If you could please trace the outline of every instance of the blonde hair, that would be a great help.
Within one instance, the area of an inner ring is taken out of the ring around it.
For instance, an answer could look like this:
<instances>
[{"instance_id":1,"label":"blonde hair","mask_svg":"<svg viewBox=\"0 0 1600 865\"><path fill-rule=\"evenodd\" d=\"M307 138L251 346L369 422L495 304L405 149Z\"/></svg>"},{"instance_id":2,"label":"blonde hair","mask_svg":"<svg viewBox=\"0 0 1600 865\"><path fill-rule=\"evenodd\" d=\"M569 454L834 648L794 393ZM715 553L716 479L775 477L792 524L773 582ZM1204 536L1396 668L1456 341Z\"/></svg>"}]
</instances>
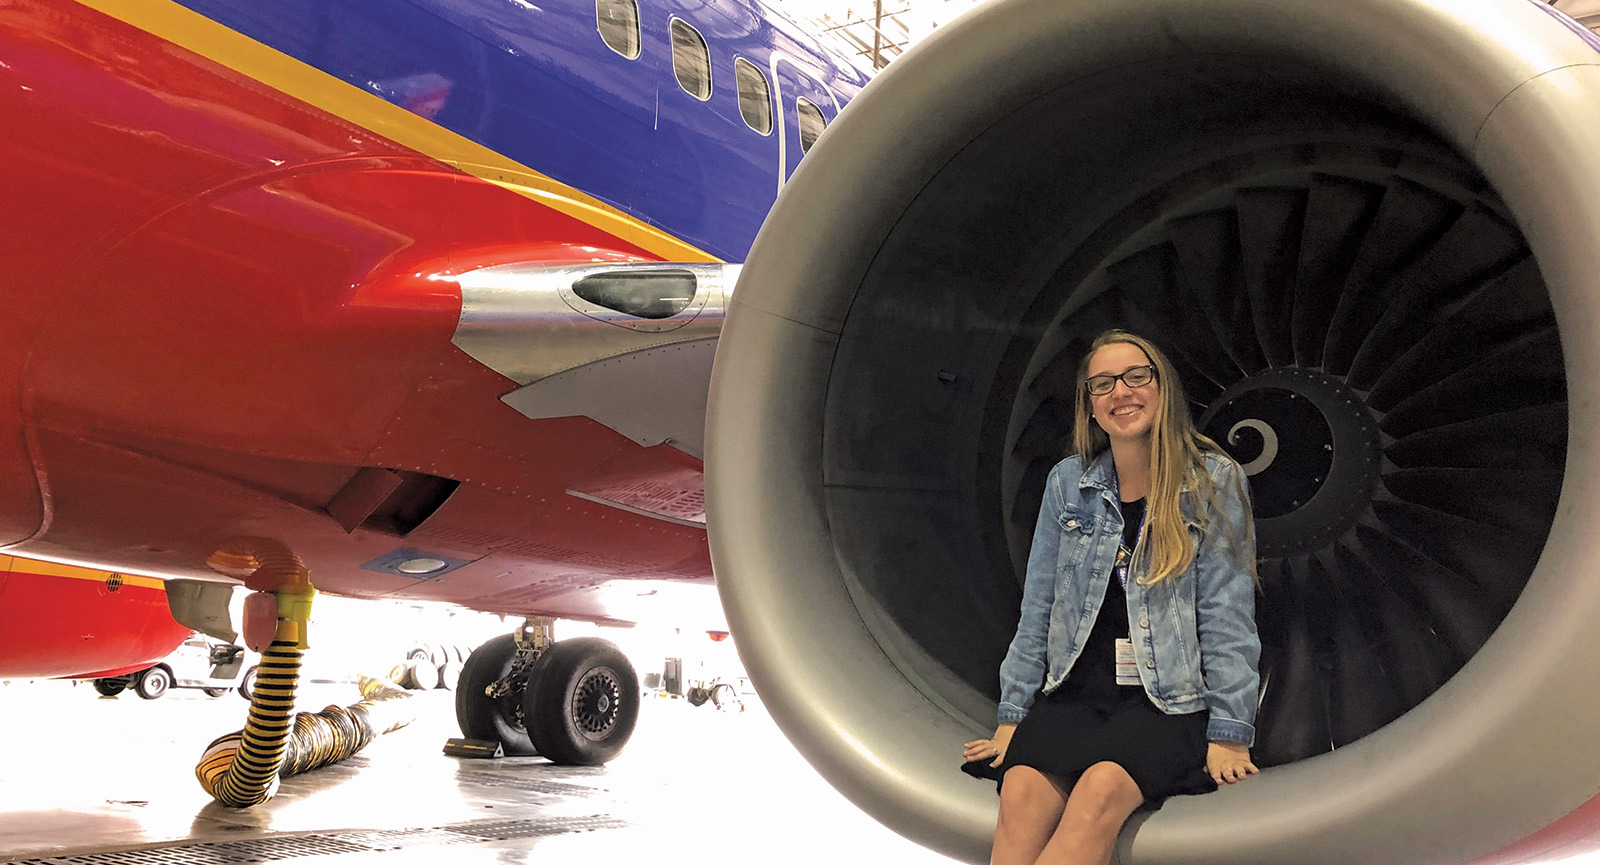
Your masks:
<instances>
[{"instance_id":1,"label":"blonde hair","mask_svg":"<svg viewBox=\"0 0 1600 865\"><path fill-rule=\"evenodd\" d=\"M1090 360L1099 350L1114 343L1127 343L1141 350L1154 368L1158 391L1157 410L1150 430L1151 446L1150 484L1147 499L1145 531L1135 553L1135 569L1142 584L1150 585L1183 573L1193 562L1196 551L1182 518L1178 497L1186 487L1196 490L1205 504L1203 520L1217 515L1226 522L1227 518L1217 506L1215 484L1205 466L1205 455L1211 453L1232 460L1216 443L1198 431L1191 420L1181 382L1170 360L1147 339L1116 328L1096 337L1077 370L1073 450L1086 467L1110 446L1109 436L1093 421L1092 398L1086 386ZM1255 574L1253 521L1247 507L1244 519L1249 565L1253 579L1258 579ZM1243 472L1237 472L1240 499L1249 502L1242 486ZM1224 536L1233 536L1232 526L1225 526Z\"/></svg>"}]
</instances>

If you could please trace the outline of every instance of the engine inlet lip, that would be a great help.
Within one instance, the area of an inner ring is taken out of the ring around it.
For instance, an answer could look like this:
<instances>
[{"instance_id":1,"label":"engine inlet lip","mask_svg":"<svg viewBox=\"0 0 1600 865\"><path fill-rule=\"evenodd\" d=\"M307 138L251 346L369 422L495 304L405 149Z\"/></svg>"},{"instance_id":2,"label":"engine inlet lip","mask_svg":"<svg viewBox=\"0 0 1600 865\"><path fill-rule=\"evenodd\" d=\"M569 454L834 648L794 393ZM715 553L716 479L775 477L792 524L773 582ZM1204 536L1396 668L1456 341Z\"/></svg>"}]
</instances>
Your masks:
<instances>
[{"instance_id":1,"label":"engine inlet lip","mask_svg":"<svg viewBox=\"0 0 1600 865\"><path fill-rule=\"evenodd\" d=\"M943 716L872 639L831 539L823 465L827 383L849 308L886 233L938 168L1012 109L1075 79L1176 55L1224 55L1300 63L1425 123L1478 167L1510 210L1540 265L1562 335L1573 418L1600 415L1600 334L1573 329L1594 319L1593 273L1600 272L1600 206L1588 192L1600 184L1600 121L1591 110L1600 85L1594 50L1535 2L1459 4L1421 0L1163 0L1110 6L1019 0L975 10L903 56L845 110L784 192L749 257L722 339L708 419L707 487L713 560L745 662L779 724L832 783L903 833L974 862L986 855L995 797L952 770L947 754L971 730ZM1600 656L1600 580L1583 578L1600 566L1588 526L1600 524L1600 481L1593 432L1573 427L1560 507L1539 566L1501 629L1457 677L1408 715L1342 751L1279 769L1213 796L1172 801L1123 837L1122 861L1198 865L1236 861L1456 863L1502 849L1588 802L1600 769L1600 746L1584 727L1600 710L1600 695L1560 680L1573 659ZM825 699L840 669L851 669L874 697ZM1441 822L1461 795L1486 805L1468 821ZM920 133L893 133L895 160L880 157L893 129Z\"/></svg>"}]
</instances>

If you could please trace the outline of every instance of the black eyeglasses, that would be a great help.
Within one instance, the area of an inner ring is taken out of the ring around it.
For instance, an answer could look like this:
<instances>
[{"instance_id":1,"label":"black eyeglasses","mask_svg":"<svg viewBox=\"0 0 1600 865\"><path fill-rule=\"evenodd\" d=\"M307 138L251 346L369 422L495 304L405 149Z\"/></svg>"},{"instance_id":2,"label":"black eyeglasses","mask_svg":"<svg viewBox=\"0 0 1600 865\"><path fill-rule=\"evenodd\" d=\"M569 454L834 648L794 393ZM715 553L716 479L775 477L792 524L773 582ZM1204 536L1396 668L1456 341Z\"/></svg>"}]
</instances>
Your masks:
<instances>
[{"instance_id":1,"label":"black eyeglasses","mask_svg":"<svg viewBox=\"0 0 1600 865\"><path fill-rule=\"evenodd\" d=\"M1118 380L1122 381L1130 390L1149 385L1156 377L1154 367L1149 365L1140 365L1129 368L1119 375L1103 374L1089 377L1086 381L1086 387L1089 394L1096 396L1106 395L1113 391Z\"/></svg>"}]
</instances>

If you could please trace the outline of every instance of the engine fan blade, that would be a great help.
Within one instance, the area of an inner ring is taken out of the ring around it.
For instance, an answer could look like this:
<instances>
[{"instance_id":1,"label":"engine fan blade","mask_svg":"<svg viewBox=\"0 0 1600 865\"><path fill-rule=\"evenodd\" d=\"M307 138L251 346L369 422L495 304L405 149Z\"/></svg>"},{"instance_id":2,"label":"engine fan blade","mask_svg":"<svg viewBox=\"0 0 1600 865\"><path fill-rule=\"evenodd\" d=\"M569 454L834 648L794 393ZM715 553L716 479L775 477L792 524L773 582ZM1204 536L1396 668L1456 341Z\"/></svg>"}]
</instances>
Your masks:
<instances>
[{"instance_id":1,"label":"engine fan blade","mask_svg":"<svg viewBox=\"0 0 1600 865\"><path fill-rule=\"evenodd\" d=\"M1463 295L1527 255L1526 246L1515 229L1480 203L1466 210L1437 242L1431 245L1414 265L1405 269L1384 288L1385 303L1378 306L1382 314L1360 340L1359 347L1349 369L1348 380L1352 386L1366 390L1397 356L1409 350L1429 327L1449 317L1451 304Z\"/></svg>"},{"instance_id":2,"label":"engine fan blade","mask_svg":"<svg viewBox=\"0 0 1600 865\"><path fill-rule=\"evenodd\" d=\"M1215 345L1230 358L1237 370L1247 373L1258 371L1266 366L1257 342L1247 293L1241 289L1240 252L1236 213L1230 209L1209 211L1169 222L1167 228L1178 262L1179 282L1202 310L1215 336Z\"/></svg>"},{"instance_id":3,"label":"engine fan blade","mask_svg":"<svg viewBox=\"0 0 1600 865\"><path fill-rule=\"evenodd\" d=\"M1370 331L1386 306L1384 291L1391 277L1434 244L1461 212L1461 205L1441 193L1402 178L1394 178L1390 182L1376 216L1349 271L1339 298L1335 314L1329 325L1322 366L1329 373L1344 374L1361 342Z\"/></svg>"},{"instance_id":4,"label":"engine fan blade","mask_svg":"<svg viewBox=\"0 0 1600 865\"><path fill-rule=\"evenodd\" d=\"M1254 332L1268 363L1274 366L1291 366L1295 359L1292 339L1293 323L1293 287L1306 213L1308 194L1304 189L1253 188L1242 190L1238 197L1237 217L1242 274L1253 319Z\"/></svg>"}]
</instances>

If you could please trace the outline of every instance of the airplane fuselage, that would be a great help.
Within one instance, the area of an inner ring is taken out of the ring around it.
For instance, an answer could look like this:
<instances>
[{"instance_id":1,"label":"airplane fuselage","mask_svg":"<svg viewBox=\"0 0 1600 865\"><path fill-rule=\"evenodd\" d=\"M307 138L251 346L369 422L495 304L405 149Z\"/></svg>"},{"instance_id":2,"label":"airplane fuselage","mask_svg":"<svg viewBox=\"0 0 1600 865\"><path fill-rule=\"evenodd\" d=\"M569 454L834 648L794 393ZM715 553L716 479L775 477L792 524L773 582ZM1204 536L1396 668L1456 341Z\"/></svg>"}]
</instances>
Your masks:
<instances>
[{"instance_id":1,"label":"airplane fuselage","mask_svg":"<svg viewBox=\"0 0 1600 865\"><path fill-rule=\"evenodd\" d=\"M12 205L0 246L6 280L0 303L0 435L0 542L19 553L155 574L214 576L205 560L230 538L271 538L293 546L322 588L344 594L441 599L499 612L612 618L597 586L621 578L710 581L704 526L571 492L598 487L692 499L699 494L699 458L665 443L647 447L584 415L533 418L502 400L518 385L453 344L463 313L461 275L499 265L740 259L798 153L797 92L831 116L861 82L737 2L685 9L641 3L638 59L627 59L601 37L592 3L558 9L513 3L312 4L40 2L0 11L0 110L8 117L0 189ZM680 18L704 34L712 67L712 97L702 102L673 74L670 30ZM775 88L773 132L761 135L740 116L734 58L765 71ZM410 574L395 565L421 558L447 563L446 570ZM527 352L571 351L529 340ZM580 350L556 365L591 362Z\"/></svg>"}]
</instances>

